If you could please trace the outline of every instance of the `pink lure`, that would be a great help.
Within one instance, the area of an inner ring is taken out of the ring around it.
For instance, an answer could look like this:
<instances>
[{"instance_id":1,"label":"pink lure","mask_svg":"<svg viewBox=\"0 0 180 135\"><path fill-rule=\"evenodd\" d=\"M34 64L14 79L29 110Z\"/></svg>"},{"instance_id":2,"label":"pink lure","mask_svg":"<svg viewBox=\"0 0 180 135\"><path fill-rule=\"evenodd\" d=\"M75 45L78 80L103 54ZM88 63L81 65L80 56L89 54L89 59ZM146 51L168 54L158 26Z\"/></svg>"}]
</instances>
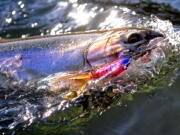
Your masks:
<instances>
[{"instance_id":1,"label":"pink lure","mask_svg":"<svg viewBox=\"0 0 180 135\"><path fill-rule=\"evenodd\" d=\"M96 79L101 77L105 75L110 76L108 77L113 77L118 75L124 71L127 70L127 66L129 63L131 59L129 58L123 59L121 58L117 60L112 62L112 63L104 65L104 66L97 69L96 71L92 72L91 73L90 79Z\"/></svg>"}]
</instances>

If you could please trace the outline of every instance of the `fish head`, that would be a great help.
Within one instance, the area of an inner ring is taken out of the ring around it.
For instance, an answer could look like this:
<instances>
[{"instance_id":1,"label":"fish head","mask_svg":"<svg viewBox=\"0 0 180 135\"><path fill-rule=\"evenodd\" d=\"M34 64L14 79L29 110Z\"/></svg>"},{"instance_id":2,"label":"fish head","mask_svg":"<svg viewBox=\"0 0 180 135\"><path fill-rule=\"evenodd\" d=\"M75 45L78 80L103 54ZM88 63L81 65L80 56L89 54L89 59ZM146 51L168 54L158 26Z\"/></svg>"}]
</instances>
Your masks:
<instances>
[{"instance_id":1,"label":"fish head","mask_svg":"<svg viewBox=\"0 0 180 135\"><path fill-rule=\"evenodd\" d=\"M166 55L166 51L168 50L168 46L166 46L167 39L166 39L165 35L162 34L158 32L150 30L143 29L141 30L130 30L126 36L124 36L124 39L121 39L121 46L125 47L124 48L123 50L119 52L117 57L120 58L129 58L132 60L131 61L128 66L128 75L132 77L132 75L136 76L138 78L137 76L141 77L144 76L149 76L151 77L155 75L155 74L159 74L160 70L162 67L165 61Z\"/></svg>"},{"instance_id":2,"label":"fish head","mask_svg":"<svg viewBox=\"0 0 180 135\"><path fill-rule=\"evenodd\" d=\"M113 82L109 80L117 81L115 80L123 80L127 82L133 81L134 82L143 80L143 81L147 79L147 78L151 78L159 74L166 61L167 54L166 53L168 50L169 45L167 45L167 39L165 35L159 32L152 30L148 29L130 28L123 28L125 29L117 30L113 31L107 34L107 38L102 40L98 40L98 41L93 43L90 47L89 54L87 55L87 59L91 65L93 67L97 68L108 63L110 63L118 59L125 59L129 58L130 60L126 66L127 66L126 70L117 76L112 78L105 78L108 82L112 83ZM102 85L99 86L105 85L104 84L104 80L102 80ZM93 52L92 54L90 53Z\"/></svg>"},{"instance_id":3,"label":"fish head","mask_svg":"<svg viewBox=\"0 0 180 135\"><path fill-rule=\"evenodd\" d=\"M159 32L153 31L153 30L134 28L124 28L119 30L117 29L108 33L107 35L91 44L88 50L87 56L87 60L92 67L98 67L105 64L110 63L120 58L130 58L131 60L130 64L128 65L129 67L138 68L149 68L153 68L156 64L161 63L162 59L164 56L164 52L161 46L161 45L165 39L165 35L164 35Z\"/></svg>"}]
</instances>

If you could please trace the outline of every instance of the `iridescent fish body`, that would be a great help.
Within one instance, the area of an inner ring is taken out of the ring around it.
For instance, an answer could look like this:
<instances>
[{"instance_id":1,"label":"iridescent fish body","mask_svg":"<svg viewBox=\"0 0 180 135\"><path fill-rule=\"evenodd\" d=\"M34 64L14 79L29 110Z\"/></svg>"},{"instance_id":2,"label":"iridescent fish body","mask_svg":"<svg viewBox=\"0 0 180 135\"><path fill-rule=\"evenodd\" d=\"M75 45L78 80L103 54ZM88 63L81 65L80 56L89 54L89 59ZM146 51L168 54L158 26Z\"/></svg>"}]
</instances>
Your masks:
<instances>
[{"instance_id":1,"label":"iridescent fish body","mask_svg":"<svg viewBox=\"0 0 180 135\"><path fill-rule=\"evenodd\" d=\"M121 75L124 71L128 70L128 67L132 60L135 60L146 54L146 53L154 48L154 45L148 44L155 40L160 40L164 36L157 32L149 30L137 28L123 28L121 29L116 29L108 31L90 32L84 33L68 34L50 37L35 38L17 41L12 41L4 42L0 43L0 73L8 79L5 80L12 80L18 83L2 83L7 87L12 85L10 84L17 84L16 88L17 87L27 87L30 82L37 82L38 86L34 86L38 89L42 88L41 86L42 82L48 86L49 91L58 92L63 89L67 89L71 93L72 91L78 93L72 98L67 98L70 100L75 98L85 91L91 81L104 78L115 78ZM20 84L19 82L24 82Z\"/></svg>"}]
</instances>

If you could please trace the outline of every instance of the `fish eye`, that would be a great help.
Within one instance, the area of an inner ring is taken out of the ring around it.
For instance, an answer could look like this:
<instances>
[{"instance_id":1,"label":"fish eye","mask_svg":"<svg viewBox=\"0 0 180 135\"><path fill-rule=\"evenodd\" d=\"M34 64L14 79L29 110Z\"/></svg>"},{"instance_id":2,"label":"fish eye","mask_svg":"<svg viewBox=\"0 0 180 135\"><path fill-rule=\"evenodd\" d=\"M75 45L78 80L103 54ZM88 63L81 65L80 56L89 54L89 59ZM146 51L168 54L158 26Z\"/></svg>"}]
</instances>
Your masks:
<instances>
[{"instance_id":1,"label":"fish eye","mask_svg":"<svg viewBox=\"0 0 180 135\"><path fill-rule=\"evenodd\" d=\"M127 38L126 42L129 43L135 43L142 40L142 36L140 34L136 33L133 34L132 34Z\"/></svg>"}]
</instances>

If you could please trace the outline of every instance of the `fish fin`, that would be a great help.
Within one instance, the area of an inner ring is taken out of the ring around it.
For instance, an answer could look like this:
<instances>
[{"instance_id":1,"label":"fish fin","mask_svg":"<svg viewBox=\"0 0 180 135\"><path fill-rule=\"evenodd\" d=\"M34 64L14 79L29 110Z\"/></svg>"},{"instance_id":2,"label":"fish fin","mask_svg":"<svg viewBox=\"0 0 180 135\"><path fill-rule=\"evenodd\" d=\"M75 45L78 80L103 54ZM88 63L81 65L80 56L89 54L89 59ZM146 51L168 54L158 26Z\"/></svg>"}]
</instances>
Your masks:
<instances>
[{"instance_id":1,"label":"fish fin","mask_svg":"<svg viewBox=\"0 0 180 135\"><path fill-rule=\"evenodd\" d=\"M66 73L68 74L62 74L58 76L56 76L49 81L52 83L50 83L52 87L52 91L58 92L60 90L64 88L68 88L70 90L68 90L69 92L63 96L64 98L64 100L72 100L78 97L85 91L88 84L89 79L90 81L91 75L92 74L88 73L82 74L80 73L76 75L71 73Z\"/></svg>"},{"instance_id":2,"label":"fish fin","mask_svg":"<svg viewBox=\"0 0 180 135\"><path fill-rule=\"evenodd\" d=\"M88 81L86 80L82 80L85 82L83 83L82 84L79 88L78 90L74 90L69 92L64 96L64 100L70 100L74 99L78 97L84 92L85 92L87 84Z\"/></svg>"},{"instance_id":3,"label":"fish fin","mask_svg":"<svg viewBox=\"0 0 180 135\"><path fill-rule=\"evenodd\" d=\"M80 74L78 75L72 75L62 76L58 78L53 79L52 82L55 83L56 83L63 80L70 79L90 79L91 75L89 74Z\"/></svg>"}]
</instances>

